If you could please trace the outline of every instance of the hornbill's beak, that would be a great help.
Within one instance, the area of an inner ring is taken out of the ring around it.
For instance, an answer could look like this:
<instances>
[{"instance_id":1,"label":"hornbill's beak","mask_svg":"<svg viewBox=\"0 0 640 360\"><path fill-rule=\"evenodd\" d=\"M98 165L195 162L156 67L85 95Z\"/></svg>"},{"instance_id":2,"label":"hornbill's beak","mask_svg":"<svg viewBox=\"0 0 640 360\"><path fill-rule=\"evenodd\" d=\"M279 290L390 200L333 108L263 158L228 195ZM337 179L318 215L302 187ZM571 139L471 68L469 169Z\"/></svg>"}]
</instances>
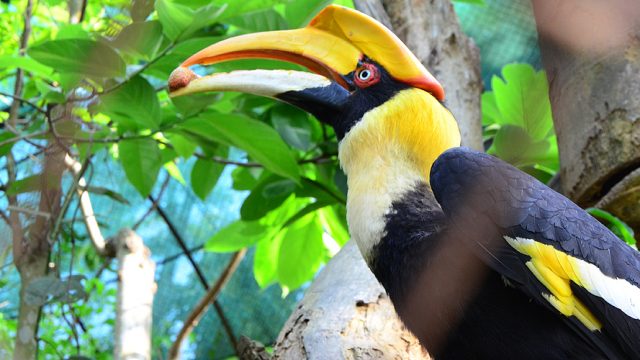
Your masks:
<instances>
[{"instance_id":1,"label":"hornbill's beak","mask_svg":"<svg viewBox=\"0 0 640 360\"><path fill-rule=\"evenodd\" d=\"M191 56L172 73L169 82L171 96L176 96L207 91L237 91L277 98L298 106L314 114L321 110L337 109L344 105L354 87L350 77L363 59L373 60L386 70L394 80L428 91L441 101L444 97L444 91L438 82L400 40L389 30L375 20L355 10L333 5L324 9L303 29L255 33L227 39L212 45ZM282 60L302 65L316 74L279 70L249 70L220 73L202 77L195 75L188 67L194 65L205 65L246 58L258 58Z\"/></svg>"}]
</instances>

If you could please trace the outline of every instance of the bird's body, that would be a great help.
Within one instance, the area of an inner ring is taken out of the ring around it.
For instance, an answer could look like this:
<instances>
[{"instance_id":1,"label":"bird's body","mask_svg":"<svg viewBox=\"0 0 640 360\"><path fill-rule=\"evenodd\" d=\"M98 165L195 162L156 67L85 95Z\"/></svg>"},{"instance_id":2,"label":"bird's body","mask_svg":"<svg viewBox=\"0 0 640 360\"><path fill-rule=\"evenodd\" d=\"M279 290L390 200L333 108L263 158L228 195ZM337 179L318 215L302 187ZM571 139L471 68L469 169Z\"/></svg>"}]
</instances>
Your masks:
<instances>
[{"instance_id":1,"label":"bird's body","mask_svg":"<svg viewBox=\"0 0 640 360\"><path fill-rule=\"evenodd\" d=\"M494 157L460 147L460 134L452 114L440 103L445 94L439 84L391 32L363 14L332 5L318 14L305 29L245 35L212 45L185 61L184 66L257 56L297 62L321 75L278 71L231 72L199 78L183 66L173 72L169 87L174 95L210 90L235 90L273 97L300 107L333 127L339 141L339 161L348 178L347 214L350 232L368 265L389 294L400 317L426 348L439 359L640 359L640 255L576 205L528 175Z\"/></svg>"}]
</instances>

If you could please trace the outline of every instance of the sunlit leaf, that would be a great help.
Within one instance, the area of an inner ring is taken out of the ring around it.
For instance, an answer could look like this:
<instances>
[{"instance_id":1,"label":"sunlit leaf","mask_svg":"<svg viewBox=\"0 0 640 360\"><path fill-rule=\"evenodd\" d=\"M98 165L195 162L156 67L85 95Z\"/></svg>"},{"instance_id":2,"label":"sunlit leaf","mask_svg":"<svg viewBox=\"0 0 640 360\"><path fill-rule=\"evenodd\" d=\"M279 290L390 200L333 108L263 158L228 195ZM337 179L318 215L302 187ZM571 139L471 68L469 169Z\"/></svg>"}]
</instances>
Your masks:
<instances>
[{"instance_id":1,"label":"sunlit leaf","mask_svg":"<svg viewBox=\"0 0 640 360\"><path fill-rule=\"evenodd\" d=\"M326 251L322 239L322 227L315 214L311 214L304 217L288 227L283 237L278 258L278 268L277 273L279 282L290 289L297 288L306 282L311 280L326 257Z\"/></svg>"},{"instance_id":2,"label":"sunlit leaf","mask_svg":"<svg viewBox=\"0 0 640 360\"><path fill-rule=\"evenodd\" d=\"M346 209L342 204L330 207L324 207L318 211L319 218L323 227L336 242L341 246L345 244L350 238L346 221Z\"/></svg>"},{"instance_id":3,"label":"sunlit leaf","mask_svg":"<svg viewBox=\"0 0 640 360\"><path fill-rule=\"evenodd\" d=\"M253 273L256 281L261 288L265 288L277 279L277 274L278 260L281 244L285 231L281 231L271 239L265 239L257 243L254 255Z\"/></svg>"},{"instance_id":4,"label":"sunlit leaf","mask_svg":"<svg viewBox=\"0 0 640 360\"><path fill-rule=\"evenodd\" d=\"M306 1L295 1L287 6L285 12L285 18L291 28L298 28L307 25L312 18L321 10L331 3L331 0L310 0Z\"/></svg>"},{"instance_id":5,"label":"sunlit leaf","mask_svg":"<svg viewBox=\"0 0 640 360\"><path fill-rule=\"evenodd\" d=\"M501 114L500 119L494 119L502 124L509 124L522 126L533 140L540 140L548 136L554 130L551 115L551 108L548 93L548 85L545 73L541 71L536 72L529 64L509 64L502 69L503 80L495 75L492 80L492 86L496 104Z\"/></svg>"},{"instance_id":6,"label":"sunlit leaf","mask_svg":"<svg viewBox=\"0 0 640 360\"><path fill-rule=\"evenodd\" d=\"M272 9L263 9L255 11L243 13L239 15L225 20L225 22L245 30L253 32L266 31L283 30L288 28L287 21L279 13Z\"/></svg>"},{"instance_id":7,"label":"sunlit leaf","mask_svg":"<svg viewBox=\"0 0 640 360\"><path fill-rule=\"evenodd\" d=\"M205 250L213 252L233 252L254 244L259 241L265 238L265 236L273 233L272 229L255 221L250 222L239 220L227 226L208 239L205 245Z\"/></svg>"},{"instance_id":8,"label":"sunlit leaf","mask_svg":"<svg viewBox=\"0 0 640 360\"><path fill-rule=\"evenodd\" d=\"M176 133L169 133L165 135L170 142L173 147L178 155L186 159L190 157L194 154L196 147L197 149L197 144L181 135Z\"/></svg>"}]
</instances>

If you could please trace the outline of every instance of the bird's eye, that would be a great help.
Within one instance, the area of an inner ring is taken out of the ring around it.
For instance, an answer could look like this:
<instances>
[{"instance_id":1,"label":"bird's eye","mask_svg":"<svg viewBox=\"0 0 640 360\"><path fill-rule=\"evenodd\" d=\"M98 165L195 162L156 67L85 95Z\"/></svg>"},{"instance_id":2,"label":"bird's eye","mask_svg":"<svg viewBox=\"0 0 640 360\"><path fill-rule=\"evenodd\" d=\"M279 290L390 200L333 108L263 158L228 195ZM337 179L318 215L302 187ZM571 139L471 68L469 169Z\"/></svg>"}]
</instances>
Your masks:
<instances>
[{"instance_id":1,"label":"bird's eye","mask_svg":"<svg viewBox=\"0 0 640 360\"><path fill-rule=\"evenodd\" d=\"M380 75L378 70L375 64L365 63L356 70L354 76L354 81L357 86L361 88L365 88L372 85L376 83L380 80Z\"/></svg>"},{"instance_id":2,"label":"bird's eye","mask_svg":"<svg viewBox=\"0 0 640 360\"><path fill-rule=\"evenodd\" d=\"M359 80L362 81L366 81L370 78L371 74L370 70L364 69L357 74Z\"/></svg>"}]
</instances>

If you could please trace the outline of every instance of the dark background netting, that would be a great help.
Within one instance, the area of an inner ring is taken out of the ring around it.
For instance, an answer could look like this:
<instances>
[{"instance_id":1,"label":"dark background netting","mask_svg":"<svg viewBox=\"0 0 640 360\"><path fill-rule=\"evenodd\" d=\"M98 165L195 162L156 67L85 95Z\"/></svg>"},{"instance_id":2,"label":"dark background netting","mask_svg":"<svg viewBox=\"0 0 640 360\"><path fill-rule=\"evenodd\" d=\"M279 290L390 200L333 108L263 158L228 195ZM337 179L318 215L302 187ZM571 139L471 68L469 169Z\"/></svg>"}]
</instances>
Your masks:
<instances>
[{"instance_id":1,"label":"dark background netting","mask_svg":"<svg viewBox=\"0 0 640 360\"><path fill-rule=\"evenodd\" d=\"M473 38L481 51L483 77L486 87L490 88L490 80L507 63L526 62L540 68L540 58L531 8L528 0L487 0L486 6L457 3L456 9L465 32ZM171 261L164 260L181 251L161 219L155 213L137 230L153 253L154 260L159 263L156 273L158 288L154 305L154 333L155 349L160 344L165 352L181 325L180 319L184 319L204 292L192 268L184 256ZM264 291L259 289L253 278L251 251L220 296L219 300L236 335L243 334L267 344L273 342L296 302L303 296L299 290L282 299L280 289L274 285ZM220 228L239 217L239 208L246 194L231 190L230 169L227 169L207 201L202 203L189 189L172 180L160 204L181 232L190 247L201 245ZM232 348L213 309L209 309L185 347L185 358L204 358L221 359L233 355ZM107 236L113 235L119 228L132 225L148 208L149 202L142 199L130 185L125 185L124 196L131 201L131 206L121 205L100 196L93 196L94 206L101 222L111 224L105 231ZM93 161L101 172L92 174L93 185L120 189L127 181L120 168L104 154ZM0 270L0 278L12 279L0 290L0 310L6 318L16 317L18 277L13 266L2 266ZM210 283L214 281L229 259L230 254L215 254L198 250L193 254L204 271ZM108 348L112 339L108 327L99 325L109 315L98 315L85 321L92 322L94 338ZM11 243L10 230L0 221L0 253L6 253ZM115 273L107 271L102 276L108 287L115 288ZM181 170L187 181L192 164L181 165ZM51 316L43 321L60 321ZM0 199L0 206L6 206L6 199ZM78 225L77 231L84 234L84 229ZM9 255L3 263L12 261ZM99 303L105 299L90 299ZM90 246L82 243L78 246Z\"/></svg>"}]
</instances>

